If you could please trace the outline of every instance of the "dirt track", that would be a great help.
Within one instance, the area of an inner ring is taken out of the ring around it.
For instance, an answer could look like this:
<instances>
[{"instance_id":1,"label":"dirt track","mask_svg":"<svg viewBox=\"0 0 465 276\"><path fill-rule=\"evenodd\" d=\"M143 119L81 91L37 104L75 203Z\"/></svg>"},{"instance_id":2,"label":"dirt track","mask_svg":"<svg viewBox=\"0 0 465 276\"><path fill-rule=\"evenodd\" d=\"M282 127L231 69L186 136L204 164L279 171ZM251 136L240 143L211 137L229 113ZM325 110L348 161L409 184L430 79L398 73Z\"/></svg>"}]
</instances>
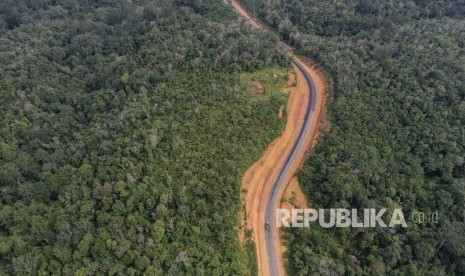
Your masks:
<instances>
[{"instance_id":1,"label":"dirt track","mask_svg":"<svg viewBox=\"0 0 465 276\"><path fill-rule=\"evenodd\" d=\"M310 95L303 75L294 67L297 79L297 87L287 87L286 91L290 93L287 108L287 123L283 134L273 142L262 157L248 169L242 180L242 190L246 191L241 197L246 211L241 220L242 228L239 234L241 241L244 241L244 229L252 229L257 251L257 259L259 275L270 275L268 268L268 259L265 238L265 208L275 179L296 141L302 126L307 108L306 104ZM303 149L296 157L291 170L286 176L285 184L280 193L281 197L304 160L307 153L316 141L319 126L325 107L326 97L325 93L326 85L323 75L312 67L305 64L305 71L310 75L314 82L317 93L315 109L315 117L311 123L310 135L306 137ZM253 27L263 29L263 25L255 19L250 17L246 10L236 1L232 0L230 4L245 17L249 19ZM299 187L295 188L296 179L291 189L300 202L304 201L306 206L305 198ZM279 260L280 275L285 275L284 262L284 247L279 246L282 256ZM281 245L281 235L276 235L276 244ZM290 49L291 55L298 59Z\"/></svg>"}]
</instances>

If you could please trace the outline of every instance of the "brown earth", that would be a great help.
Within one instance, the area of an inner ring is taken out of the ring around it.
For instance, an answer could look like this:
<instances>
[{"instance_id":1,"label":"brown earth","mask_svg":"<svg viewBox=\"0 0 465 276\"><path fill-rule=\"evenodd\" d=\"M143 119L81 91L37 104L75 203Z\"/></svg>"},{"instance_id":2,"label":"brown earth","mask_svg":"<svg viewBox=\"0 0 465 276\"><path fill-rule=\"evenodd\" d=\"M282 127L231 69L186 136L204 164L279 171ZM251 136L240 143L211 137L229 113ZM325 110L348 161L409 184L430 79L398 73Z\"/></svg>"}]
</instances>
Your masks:
<instances>
[{"instance_id":1,"label":"brown earth","mask_svg":"<svg viewBox=\"0 0 465 276\"><path fill-rule=\"evenodd\" d=\"M269 147L262 157L246 171L242 181L242 191L241 198L245 211L241 215L239 238L241 242L245 242L245 229L252 230L253 236L256 246L257 261L259 275L269 275L268 266L268 258L266 250L265 233L265 213L266 205L274 180L282 167L301 129L306 111L309 95L304 77L294 65L294 74L290 74L288 86L284 91L289 92L287 108L287 123L284 131ZM305 151L299 152L291 172L286 177L288 184L284 185L280 192L281 196L288 198L289 194L294 195L296 204L306 207L307 203L295 177L295 174L306 158L309 151L316 142L319 131L320 122L326 112L325 106L326 100L326 84L323 74L297 57L290 48L286 47L291 55L304 63L305 69L310 75L314 81L317 95L314 117L312 119L310 134L305 142ZM262 24L250 16L246 10L235 0L231 0L230 4L240 13L249 20L254 27L264 29ZM280 275L285 275L284 262L284 255L286 248L282 246L281 235L276 235L276 242L281 250L280 267ZM324 132L330 128L325 122ZM286 209L292 206L284 204Z\"/></svg>"},{"instance_id":2,"label":"brown earth","mask_svg":"<svg viewBox=\"0 0 465 276\"><path fill-rule=\"evenodd\" d=\"M282 105L279 110L278 115L279 118L282 118L284 115L284 105Z\"/></svg>"},{"instance_id":3,"label":"brown earth","mask_svg":"<svg viewBox=\"0 0 465 276\"><path fill-rule=\"evenodd\" d=\"M307 200L300 187L297 177L293 177L287 185L283 193L281 202L279 208L289 210L290 212L294 209L303 209L308 208L308 204ZM287 248L285 244L281 242L280 247L280 251L283 257L285 255ZM291 221L294 220L294 217L291 217Z\"/></svg>"},{"instance_id":4,"label":"brown earth","mask_svg":"<svg viewBox=\"0 0 465 276\"><path fill-rule=\"evenodd\" d=\"M228 4L228 0L223 1L227 4L231 5L234 9L238 11L245 17L246 17L255 28L264 29L264 26L257 20L249 15L247 11L243 8L241 4L240 4L235 0L231 0Z\"/></svg>"},{"instance_id":5,"label":"brown earth","mask_svg":"<svg viewBox=\"0 0 465 276\"><path fill-rule=\"evenodd\" d=\"M245 211L242 215L241 222L240 240L244 241L245 233L245 229L252 230L257 250L257 260L259 275L269 275L265 239L265 211L266 205L274 180L277 175L299 134L305 114L309 95L303 75L295 68L297 83L293 88L294 81L290 77L289 86L284 89L289 95L287 107L287 123L284 131L279 138L273 141L263 156L247 170L242 182L242 189L244 192L241 196L242 201L245 206ZM305 197L298 186L297 181L290 181L294 176L299 167L304 161L306 153L314 143L318 128L319 122L318 116L312 120L311 135L308 136L305 147L306 151L301 152L297 157L298 162L296 162L288 178L290 182L285 189L289 186L291 187L289 191L294 192L296 198L301 203L305 201ZM315 83L319 96L317 100L315 114L320 114L324 108L325 99L324 94L325 85L323 80L316 77L316 72L310 71ZM283 260L281 257L281 275L285 275ZM280 236L279 234L277 243L281 244ZM285 248L281 247L282 255L285 251Z\"/></svg>"},{"instance_id":6,"label":"brown earth","mask_svg":"<svg viewBox=\"0 0 465 276\"><path fill-rule=\"evenodd\" d=\"M283 166L285 159L298 135L300 128L300 122L303 120L309 95L303 82L299 82L296 87L287 87L286 90L290 93L287 106L287 123L284 131L269 147L262 158L249 168L243 178L242 185L242 190L247 192L242 194L242 201L245 205L246 211L242 220L243 228L252 230L255 241L257 252L257 262L260 275L269 275L267 261L267 257L265 245L265 231L264 227L259 227L264 225L265 209L269 193L278 170ZM242 241L244 236L241 232Z\"/></svg>"},{"instance_id":7,"label":"brown earth","mask_svg":"<svg viewBox=\"0 0 465 276\"><path fill-rule=\"evenodd\" d=\"M252 91L257 94L263 94L264 92L264 88L260 81L258 80L254 80L250 82L249 86Z\"/></svg>"},{"instance_id":8,"label":"brown earth","mask_svg":"<svg viewBox=\"0 0 465 276\"><path fill-rule=\"evenodd\" d=\"M290 174L287 177L287 183L289 184L284 185L280 192L282 198L284 192L296 173L303 164L311 148L316 144L317 138L320 132L319 129L322 118L326 111L326 84L323 75L315 69L315 68L304 63L305 70L312 78L314 82L317 96L316 101L314 116L312 119L310 135L308 135L305 147L305 151L300 152L296 158ZM280 266L280 275L286 275L284 263L286 248L282 246L282 231L280 231L280 235L276 235L276 243L281 250ZM297 74L297 87L305 84L305 80L300 71ZM305 197L300 188L295 190L296 197ZM278 173L281 167L276 167L274 172ZM265 244L265 239L263 235L263 238L258 240ZM298 132L303 125L298 125ZM265 273L259 275L269 275L269 273ZM295 58L299 59L300 58L292 54ZM305 88L305 93L308 94L306 87ZM266 252L260 254L267 255ZM296 139L291 143L293 144ZM272 187L273 183L270 184Z\"/></svg>"},{"instance_id":9,"label":"brown earth","mask_svg":"<svg viewBox=\"0 0 465 276\"><path fill-rule=\"evenodd\" d=\"M286 187L283 193L282 198L280 205L280 208L285 209L291 210L295 208L299 209L304 208L308 208L308 204L307 200L300 187L299 184L297 177L293 177L289 182Z\"/></svg>"}]
</instances>

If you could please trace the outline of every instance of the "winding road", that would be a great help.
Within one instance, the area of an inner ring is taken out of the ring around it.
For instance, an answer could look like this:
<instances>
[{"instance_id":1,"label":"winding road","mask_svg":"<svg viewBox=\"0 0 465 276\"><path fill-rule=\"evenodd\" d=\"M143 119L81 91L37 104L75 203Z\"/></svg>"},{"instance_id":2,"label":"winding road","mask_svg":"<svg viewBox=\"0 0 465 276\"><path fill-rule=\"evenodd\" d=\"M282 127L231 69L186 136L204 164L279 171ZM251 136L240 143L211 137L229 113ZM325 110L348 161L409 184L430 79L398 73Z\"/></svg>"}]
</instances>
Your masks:
<instances>
[{"instance_id":1,"label":"winding road","mask_svg":"<svg viewBox=\"0 0 465 276\"><path fill-rule=\"evenodd\" d=\"M267 202L265 219L270 225L269 229L265 234L269 271L270 275L279 275L280 267L279 253L276 235L278 235L279 230L275 225L276 221L275 209L281 198L281 189L287 184L286 177L292 169L296 159L297 154L302 151L307 151L304 145L307 140L307 135L311 135L310 130L316 102L316 90L313 80L306 70L303 64L298 58L294 56L294 60L291 62L295 65L305 78L307 87L310 95L304 120L300 131L296 141L291 150L273 185Z\"/></svg>"},{"instance_id":2,"label":"winding road","mask_svg":"<svg viewBox=\"0 0 465 276\"><path fill-rule=\"evenodd\" d=\"M260 274L267 275L278 275L285 274L284 263L279 249L280 245L280 229L276 227L275 211L281 199L282 192L289 180L290 175L295 174L296 162L298 167L302 161L302 152L308 151L308 141L310 137L316 137L315 128L312 129L312 122L319 119L319 114L315 117L315 107L317 100L317 90L309 69L301 59L293 53L291 48L284 44L293 58L292 62L295 68L303 75L309 95L304 117L299 133L294 143L278 173L274 179L270 192L267 197L266 207L264 220L261 220L263 227L269 223L269 227L266 227L265 235L266 258L265 258L268 268L259 269ZM226 2L251 23L252 27L261 29L265 29L261 23L256 20L235 0L227 0ZM264 250L258 246L257 251ZM259 251L256 255L263 256ZM263 239L263 237L256 237L256 239Z\"/></svg>"}]
</instances>

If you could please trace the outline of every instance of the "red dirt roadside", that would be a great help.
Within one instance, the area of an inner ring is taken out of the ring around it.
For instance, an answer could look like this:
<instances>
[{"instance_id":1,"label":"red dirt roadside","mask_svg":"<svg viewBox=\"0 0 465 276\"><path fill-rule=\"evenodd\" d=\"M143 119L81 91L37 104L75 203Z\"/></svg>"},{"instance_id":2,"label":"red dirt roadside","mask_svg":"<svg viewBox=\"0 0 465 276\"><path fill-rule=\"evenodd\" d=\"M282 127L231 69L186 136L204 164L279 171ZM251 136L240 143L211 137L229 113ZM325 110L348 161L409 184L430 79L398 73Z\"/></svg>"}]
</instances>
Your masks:
<instances>
[{"instance_id":1,"label":"red dirt roadside","mask_svg":"<svg viewBox=\"0 0 465 276\"><path fill-rule=\"evenodd\" d=\"M286 92L290 93L287 106L287 123L284 131L269 147L262 157L246 171L242 181L242 188L245 192L241 194L242 203L245 207L245 212L241 214L239 237L241 242L245 242L245 229L252 230L253 236L256 246L257 262L259 275L269 275L265 236L265 211L268 198L275 179L283 165L300 132L306 111L309 93L304 76L294 67L297 85L292 87L294 80L290 78ZM306 158L308 152L316 142L318 136L320 123L325 112L326 94L326 84L323 74L301 60L306 70L313 80L315 85L317 97L314 114L315 118L312 122L311 129L302 151L297 156L292 171L287 177L286 184L280 192L281 197L289 197L289 193L294 194L298 204L306 208L307 202L294 176ZM231 0L229 4L244 17L248 19L255 28L264 29L263 25L249 14L236 0ZM285 247L282 246L281 235L276 235L276 241L281 252L280 265L280 275L285 275L284 260ZM299 59L289 47L289 54ZM290 208L290 205L283 204L283 208Z\"/></svg>"},{"instance_id":2,"label":"red dirt roadside","mask_svg":"<svg viewBox=\"0 0 465 276\"><path fill-rule=\"evenodd\" d=\"M269 275L268 270L268 258L266 250L265 235L265 209L269 194L274 180L296 140L302 126L309 96L303 75L298 70L294 69L297 76L297 87L287 87L285 90L289 93L289 97L287 107L287 123L284 131L269 147L262 157L246 171L242 181L242 190L245 191L241 196L242 202L245 206L246 212L242 214L241 223L243 230L248 229L252 230L257 252L257 260L259 275ZM318 131L320 116L324 110L325 102L324 92L325 88L324 80L319 77L315 71L311 76L314 78L316 88L320 96L316 103L315 113L319 119L313 121L311 132L314 135L309 135L305 145L305 150L298 154L296 165L292 169L293 172L285 182L290 183L299 168L305 159L306 153L310 150L316 139ZM300 189L296 180L294 180L294 187L290 189L295 193L295 197L301 202L305 197ZM283 260L281 257L281 275L285 275ZM240 240L244 241L244 232L240 230ZM280 235L278 235L277 244L281 244ZM285 248L280 246L282 255L284 254ZM287 190L288 183L283 190ZM281 190L281 195L285 192Z\"/></svg>"}]
</instances>

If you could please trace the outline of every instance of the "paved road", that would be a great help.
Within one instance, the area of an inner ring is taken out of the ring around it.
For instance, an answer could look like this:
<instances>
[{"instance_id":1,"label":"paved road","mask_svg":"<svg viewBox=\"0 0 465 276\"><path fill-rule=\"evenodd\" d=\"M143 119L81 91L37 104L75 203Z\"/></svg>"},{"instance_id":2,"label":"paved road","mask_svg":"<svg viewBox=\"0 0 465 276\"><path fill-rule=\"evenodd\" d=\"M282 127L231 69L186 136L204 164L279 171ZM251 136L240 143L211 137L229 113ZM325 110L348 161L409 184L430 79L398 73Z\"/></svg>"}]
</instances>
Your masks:
<instances>
[{"instance_id":1,"label":"paved road","mask_svg":"<svg viewBox=\"0 0 465 276\"><path fill-rule=\"evenodd\" d=\"M266 241L266 247L269 264L269 271L270 275L279 275L279 257L280 259L278 247L276 243L276 237L279 233L279 229L275 226L276 222L276 216L275 212L276 206L279 206L279 202L281 199L279 196L279 192L285 183L286 176L295 163L295 158L298 153L306 150L304 144L310 132L310 128L315 107L316 99L316 91L314 83L311 77L305 69L302 63L299 59L295 58L292 62L302 74L306 81L307 89L310 94L306 112L302 126L296 141L291 150L273 185L266 207L266 211L265 220L271 224L265 235Z\"/></svg>"},{"instance_id":2,"label":"paved road","mask_svg":"<svg viewBox=\"0 0 465 276\"><path fill-rule=\"evenodd\" d=\"M279 197L279 193L285 182L286 177L296 161L296 157L298 153L305 150L304 145L309 135L311 135L310 130L316 103L316 91L313 79L311 77L300 60L292 52L289 46L286 47L294 58L292 62L304 76L308 92L310 95L305 115L300 132L291 150L288 155L284 164L274 182L270 193L267 200L265 219L270 225L269 229L265 231L266 248L268 259L269 273L274 276L280 274L279 252L276 237L279 233L279 230L276 226L275 211L281 199ZM235 1L226 0L230 5L249 20L254 28L259 28L261 27L248 16L247 11Z\"/></svg>"}]
</instances>

